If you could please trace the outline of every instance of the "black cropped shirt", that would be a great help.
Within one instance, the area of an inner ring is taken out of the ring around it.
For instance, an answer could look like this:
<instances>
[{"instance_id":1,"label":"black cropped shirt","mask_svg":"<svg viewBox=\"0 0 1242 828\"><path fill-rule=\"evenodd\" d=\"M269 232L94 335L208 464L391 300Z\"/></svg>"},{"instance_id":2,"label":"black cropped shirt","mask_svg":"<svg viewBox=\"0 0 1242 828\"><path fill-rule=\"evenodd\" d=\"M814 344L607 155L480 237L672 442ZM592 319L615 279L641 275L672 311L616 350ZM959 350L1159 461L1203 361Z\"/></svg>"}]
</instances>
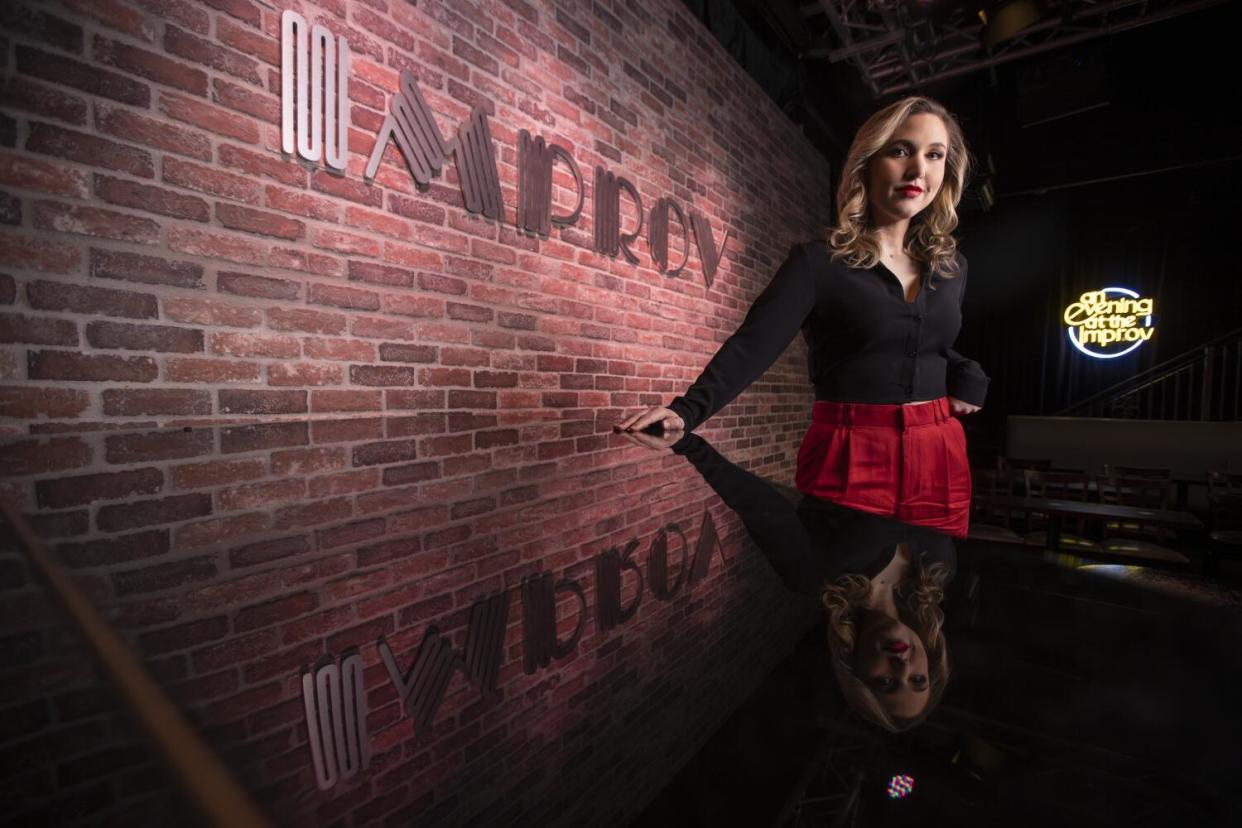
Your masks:
<instances>
[{"instance_id":1,"label":"black cropped shirt","mask_svg":"<svg viewBox=\"0 0 1242 828\"><path fill-rule=\"evenodd\" d=\"M916 301L907 303L899 278L881 263L869 269L850 268L840 260L833 262L825 239L796 244L764 290L757 297L737 331L726 340L691 387L667 406L681 417L690 431L728 404L771 366L800 330L808 345L808 369L816 400L889 404L929 400L948 395L982 407L989 381L979 364L952 350L961 325L961 307L966 287L967 261L958 251L959 274L951 279L932 274L925 264Z\"/></svg>"}]
</instances>

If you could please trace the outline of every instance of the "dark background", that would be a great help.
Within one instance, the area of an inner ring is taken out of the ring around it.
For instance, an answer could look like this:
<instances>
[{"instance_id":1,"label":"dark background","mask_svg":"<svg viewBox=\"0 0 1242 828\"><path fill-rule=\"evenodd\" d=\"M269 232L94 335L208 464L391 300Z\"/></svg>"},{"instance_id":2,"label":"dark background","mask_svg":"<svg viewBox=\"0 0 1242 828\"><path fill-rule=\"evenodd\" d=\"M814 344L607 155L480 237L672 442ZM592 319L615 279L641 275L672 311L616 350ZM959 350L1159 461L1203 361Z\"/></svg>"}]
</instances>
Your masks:
<instances>
[{"instance_id":1,"label":"dark background","mask_svg":"<svg viewBox=\"0 0 1242 828\"><path fill-rule=\"evenodd\" d=\"M826 22L804 3L688 2L723 41L831 161L836 176L857 126L873 111L907 94L925 94L942 102L960 118L977 165L961 209L958 243L972 265L959 350L980 362L993 380L986 407L973 419L972 430L991 441L1003 439L1003 419L1010 414L1053 414L1078 400L1239 327L1242 296L1232 218L1242 191L1242 118L1238 111L1239 3L1226 3L1055 49L878 99L865 87L852 64L808 56ZM1156 299L1156 335L1125 358L1098 360L1082 355L1069 342L1059 318L1063 309L1085 290L1122 285ZM983 207L977 188L990 178L995 198L989 209ZM800 21L806 30L793 34L780 21Z\"/></svg>"}]
</instances>

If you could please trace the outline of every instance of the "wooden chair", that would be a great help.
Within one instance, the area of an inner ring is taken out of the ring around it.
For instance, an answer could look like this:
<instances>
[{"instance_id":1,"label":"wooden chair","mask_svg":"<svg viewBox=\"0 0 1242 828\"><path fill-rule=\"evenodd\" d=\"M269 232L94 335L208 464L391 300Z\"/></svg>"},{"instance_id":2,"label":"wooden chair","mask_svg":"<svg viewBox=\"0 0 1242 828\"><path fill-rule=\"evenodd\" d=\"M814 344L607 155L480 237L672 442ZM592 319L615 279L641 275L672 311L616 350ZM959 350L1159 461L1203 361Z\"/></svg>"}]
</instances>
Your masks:
<instances>
[{"instance_id":1,"label":"wooden chair","mask_svg":"<svg viewBox=\"0 0 1242 828\"><path fill-rule=\"evenodd\" d=\"M1236 556L1242 553L1242 473L1208 470L1209 521L1208 526L1208 537L1211 544L1210 550L1209 567L1214 567L1215 559L1218 555Z\"/></svg>"},{"instance_id":2,"label":"wooden chair","mask_svg":"<svg viewBox=\"0 0 1242 828\"><path fill-rule=\"evenodd\" d=\"M1087 472L1061 469L1036 470L1028 469L1023 472L1026 482L1026 489L1032 497L1086 502L1091 479ZM1071 517L1062 517L1058 550L1087 554L1099 551L1099 545L1087 535L1087 516ZM1025 545L1046 547L1049 515L1032 511L1027 533L1022 537ZM1033 530L1031 526L1042 526Z\"/></svg>"},{"instance_id":3,"label":"wooden chair","mask_svg":"<svg viewBox=\"0 0 1242 828\"><path fill-rule=\"evenodd\" d=\"M997 471L1008 473L1011 481L1015 487L1013 491L1005 493L1017 496L1025 496L1027 492L1025 484L1025 478L1022 473L1027 470L1042 471L1051 469L1052 463L1050 459L1013 458L1002 455L997 455Z\"/></svg>"},{"instance_id":4,"label":"wooden chair","mask_svg":"<svg viewBox=\"0 0 1242 828\"><path fill-rule=\"evenodd\" d=\"M1022 536L1014 527L1018 514L1012 510L988 506L972 500L971 520L968 539L1013 544L1022 544ZM1013 472L1003 466L998 458L997 468L971 469L973 488L976 494L1003 496L1013 495Z\"/></svg>"},{"instance_id":5,"label":"wooden chair","mask_svg":"<svg viewBox=\"0 0 1242 828\"><path fill-rule=\"evenodd\" d=\"M1175 568L1189 564L1189 558L1169 545L1177 540L1177 534L1166 527L1155 525L1139 519L1105 520L1101 545L1102 553L1159 563ZM1171 498L1171 479L1166 470L1150 470L1146 473L1132 476L1120 474L1121 469L1114 466L1106 466L1107 473L1099 481L1100 498L1102 503L1162 510L1170 508Z\"/></svg>"}]
</instances>

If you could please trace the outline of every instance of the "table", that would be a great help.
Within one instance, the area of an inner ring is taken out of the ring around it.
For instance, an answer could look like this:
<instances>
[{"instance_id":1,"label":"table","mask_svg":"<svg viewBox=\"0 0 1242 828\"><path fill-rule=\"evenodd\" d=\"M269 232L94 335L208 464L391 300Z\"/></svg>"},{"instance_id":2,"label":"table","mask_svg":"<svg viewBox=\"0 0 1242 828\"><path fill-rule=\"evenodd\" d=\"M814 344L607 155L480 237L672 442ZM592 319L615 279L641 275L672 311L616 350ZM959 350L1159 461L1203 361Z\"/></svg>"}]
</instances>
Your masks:
<instances>
[{"instance_id":1,"label":"table","mask_svg":"<svg viewBox=\"0 0 1242 828\"><path fill-rule=\"evenodd\" d=\"M1046 549L1057 549L1059 545L1060 521L1063 516L1081 516L1135 520L1177 528L1199 530L1204 528L1202 523L1193 513L1177 510L1162 510L1120 505L1035 497L1023 497L1000 495L976 494L973 501L985 506L1027 513L1032 512L1041 512L1049 515L1049 525L1046 535Z\"/></svg>"}]
</instances>

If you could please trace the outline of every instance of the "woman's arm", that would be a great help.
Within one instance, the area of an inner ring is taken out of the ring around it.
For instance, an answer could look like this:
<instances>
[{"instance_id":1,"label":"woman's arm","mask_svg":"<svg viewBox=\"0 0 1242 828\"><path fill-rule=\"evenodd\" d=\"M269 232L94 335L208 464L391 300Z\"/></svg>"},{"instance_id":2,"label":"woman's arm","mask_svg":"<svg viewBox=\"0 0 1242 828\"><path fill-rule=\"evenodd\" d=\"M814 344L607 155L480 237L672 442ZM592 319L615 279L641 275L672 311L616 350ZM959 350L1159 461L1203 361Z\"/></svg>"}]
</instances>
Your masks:
<instances>
[{"instance_id":1,"label":"woman's arm","mask_svg":"<svg viewBox=\"0 0 1242 828\"><path fill-rule=\"evenodd\" d=\"M788 346L815 305L816 298L814 278L803 245L795 245L770 282L755 300L737 331L726 340L691 387L666 406L681 417L687 431L692 430L730 402L768 369Z\"/></svg>"},{"instance_id":2,"label":"woman's arm","mask_svg":"<svg viewBox=\"0 0 1242 828\"><path fill-rule=\"evenodd\" d=\"M985 400L990 380L978 363L962 355L951 347L946 352L948 362L946 380L947 395L971 404L982 407ZM965 256L959 252L961 267L960 274L956 278L960 279L959 309L965 296L968 265Z\"/></svg>"}]
</instances>

